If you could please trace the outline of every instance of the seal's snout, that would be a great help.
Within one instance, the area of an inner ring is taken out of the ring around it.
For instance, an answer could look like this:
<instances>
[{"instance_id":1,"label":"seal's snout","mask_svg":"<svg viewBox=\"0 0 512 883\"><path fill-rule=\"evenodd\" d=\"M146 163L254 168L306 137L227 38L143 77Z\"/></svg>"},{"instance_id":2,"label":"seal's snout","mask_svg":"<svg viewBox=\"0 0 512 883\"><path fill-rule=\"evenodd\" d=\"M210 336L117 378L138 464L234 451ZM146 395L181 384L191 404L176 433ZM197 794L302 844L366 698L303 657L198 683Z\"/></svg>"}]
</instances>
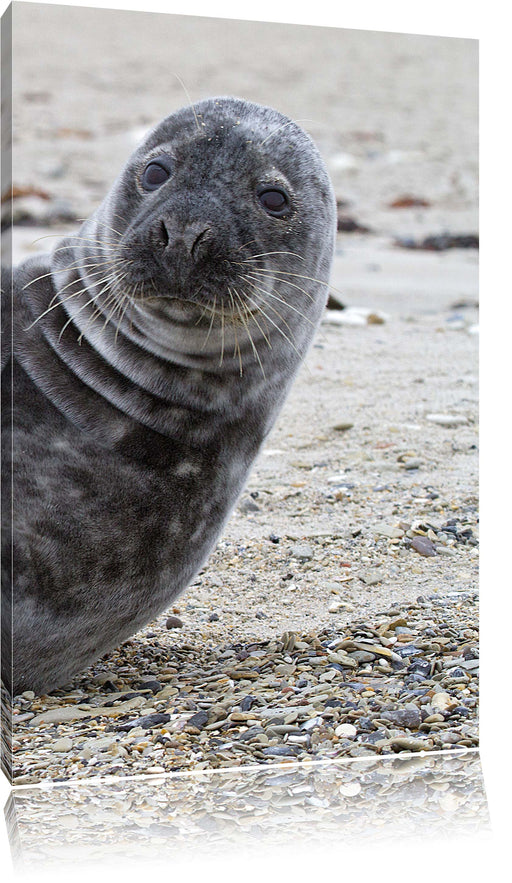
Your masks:
<instances>
[{"instance_id":1,"label":"seal's snout","mask_svg":"<svg viewBox=\"0 0 512 883\"><path fill-rule=\"evenodd\" d=\"M169 261L173 261L177 255L196 262L203 257L208 257L214 244L214 238L213 233L209 225L203 222L191 223L180 227L169 218L159 218L153 229L153 238L165 251L165 258Z\"/></svg>"}]
</instances>

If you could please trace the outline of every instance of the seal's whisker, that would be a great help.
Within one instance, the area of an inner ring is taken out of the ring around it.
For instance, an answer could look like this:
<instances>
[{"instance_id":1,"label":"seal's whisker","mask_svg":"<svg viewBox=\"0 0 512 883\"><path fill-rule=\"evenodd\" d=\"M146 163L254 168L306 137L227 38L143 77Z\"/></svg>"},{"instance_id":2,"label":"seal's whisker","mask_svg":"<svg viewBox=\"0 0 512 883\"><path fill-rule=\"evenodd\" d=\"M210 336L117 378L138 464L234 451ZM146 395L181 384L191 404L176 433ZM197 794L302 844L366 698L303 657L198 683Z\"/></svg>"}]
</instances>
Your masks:
<instances>
[{"instance_id":1,"label":"seal's whisker","mask_svg":"<svg viewBox=\"0 0 512 883\"><path fill-rule=\"evenodd\" d=\"M269 279L273 281L288 285L295 288L311 300L314 301L314 297L306 290L300 286L288 280L274 274L281 271L274 270L268 271L263 269L251 268L250 272L262 277L262 279Z\"/></svg>"},{"instance_id":2,"label":"seal's whisker","mask_svg":"<svg viewBox=\"0 0 512 883\"><path fill-rule=\"evenodd\" d=\"M60 341L63 334L68 325L73 321L80 312L88 306L96 301L96 297L93 297L79 308L79 309L75 315L70 315L67 321L66 321L59 334L58 339Z\"/></svg>"},{"instance_id":3,"label":"seal's whisker","mask_svg":"<svg viewBox=\"0 0 512 883\"><path fill-rule=\"evenodd\" d=\"M249 263L255 259L275 255L287 255L296 257L301 260L304 260L304 257L295 252L289 251L271 251L253 255L240 262L243 263Z\"/></svg>"},{"instance_id":4,"label":"seal's whisker","mask_svg":"<svg viewBox=\"0 0 512 883\"><path fill-rule=\"evenodd\" d=\"M76 292L72 292L63 299L60 299L61 292L65 289L59 289L51 300L50 305L24 330L28 331L39 321L46 315L56 308L63 305L72 299L90 290L90 286L87 284ZM112 273L109 273L100 280L95 280L93 284L97 286L101 285L105 282L110 283L113 279ZM72 280L72 282L76 284L79 280ZM100 292L96 297L100 296L102 292ZM90 274L94 276L98 274ZM101 271L103 274L104 270Z\"/></svg>"},{"instance_id":5,"label":"seal's whisker","mask_svg":"<svg viewBox=\"0 0 512 883\"><path fill-rule=\"evenodd\" d=\"M266 379L264 368L251 334L247 318L247 310L243 301L240 295L236 289L233 289L234 295L235 296L238 308L238 313L243 324L246 329L247 333L252 349L260 367L264 379ZM244 317L243 313L246 314Z\"/></svg>"},{"instance_id":6,"label":"seal's whisker","mask_svg":"<svg viewBox=\"0 0 512 883\"><path fill-rule=\"evenodd\" d=\"M252 320L256 325L265 341L270 349L272 349L272 344L270 339L261 326L258 321L256 317L255 312L247 310L248 319Z\"/></svg>"},{"instance_id":7,"label":"seal's whisker","mask_svg":"<svg viewBox=\"0 0 512 883\"><path fill-rule=\"evenodd\" d=\"M97 319L99 319L103 312L102 308L97 305L96 304L96 308L88 319L84 328L80 334L77 341L80 346L90 324L93 323ZM104 308L108 308L110 304L118 299L115 292L111 292L103 306ZM102 330L104 329L105 325L104 325Z\"/></svg>"},{"instance_id":8,"label":"seal's whisker","mask_svg":"<svg viewBox=\"0 0 512 883\"><path fill-rule=\"evenodd\" d=\"M99 304L98 301L106 291L108 291L115 279L113 274L109 274L105 279L95 284L97 285L104 283L100 291L96 294L87 302L80 307L76 314L70 314L67 321L61 330L59 337L59 341L68 324L72 321L88 306L95 302L96 308L88 320L85 327L79 337L78 340L80 344L85 331L91 322L96 318L103 314L104 310L108 308L112 302L118 300L118 295L115 290L111 290L104 304ZM63 303L72 298L67 298ZM88 289L82 289L81 293Z\"/></svg>"},{"instance_id":9,"label":"seal's whisker","mask_svg":"<svg viewBox=\"0 0 512 883\"><path fill-rule=\"evenodd\" d=\"M201 351L205 348L207 344L213 327L214 321L216 315L216 311L217 295L214 295L214 302L213 306L211 310L211 317L207 334L205 339L201 347Z\"/></svg>"},{"instance_id":10,"label":"seal's whisker","mask_svg":"<svg viewBox=\"0 0 512 883\"><path fill-rule=\"evenodd\" d=\"M78 283L79 280L75 278L61 288L57 290L55 294L51 299L47 307L52 307L55 301L59 300L61 303L65 302L59 299L63 291L72 285ZM102 269L92 273L88 273L88 276L91 277L102 274L106 271L103 267ZM88 286L87 285L82 291L87 290ZM123 259L122 264L127 262ZM114 265L112 263L112 268ZM80 281L85 281L81 279Z\"/></svg>"},{"instance_id":11,"label":"seal's whisker","mask_svg":"<svg viewBox=\"0 0 512 883\"><path fill-rule=\"evenodd\" d=\"M221 352L220 356L219 367L222 367L224 355L225 338L224 315L224 306L225 305L221 304Z\"/></svg>"},{"instance_id":12,"label":"seal's whisker","mask_svg":"<svg viewBox=\"0 0 512 883\"><path fill-rule=\"evenodd\" d=\"M289 344L293 348L297 355L301 356L294 343L293 342L277 323L273 321L265 310L260 307L260 311L265 318L270 322ZM268 304L268 308L274 312L288 328L291 333L291 330L286 322L278 311L270 305ZM257 305L255 301L247 294L249 301Z\"/></svg>"},{"instance_id":13,"label":"seal's whisker","mask_svg":"<svg viewBox=\"0 0 512 883\"><path fill-rule=\"evenodd\" d=\"M122 237L122 233L112 226L107 224L104 222L98 220L98 218L95 218L94 223L112 231L120 238ZM84 222L88 220L86 217L82 219L76 219L80 222Z\"/></svg>"},{"instance_id":14,"label":"seal's whisker","mask_svg":"<svg viewBox=\"0 0 512 883\"><path fill-rule=\"evenodd\" d=\"M243 372L241 352L238 340L235 321L232 324L235 340L235 345L233 353L233 359L238 352L240 371L240 376L243 377ZM236 314L235 305L232 293L228 287L228 293L232 306L232 319L234 319Z\"/></svg>"},{"instance_id":15,"label":"seal's whisker","mask_svg":"<svg viewBox=\"0 0 512 883\"><path fill-rule=\"evenodd\" d=\"M342 294L341 290L337 288L328 281L319 279L315 277L312 277L301 274L297 274L277 269L268 270L265 268L252 269L255 272L266 274L279 274L279 276L290 276L298 279L302 279L326 286L326 288L338 294ZM309 297L312 297L304 289L300 289ZM281 279L283 283L287 281L285 279Z\"/></svg>"},{"instance_id":16,"label":"seal's whisker","mask_svg":"<svg viewBox=\"0 0 512 883\"><path fill-rule=\"evenodd\" d=\"M94 268L102 265L106 265L111 263L110 259L109 261L99 262L88 265L84 265L78 264L74 265L72 264L62 268L63 271L66 271L74 269L76 270ZM53 270L49 272L41 275L32 280L22 287L22 290L28 289L31 285L40 280L46 278L53 276L56 271ZM117 260L125 261L125 258L121 258Z\"/></svg>"},{"instance_id":17,"label":"seal's whisker","mask_svg":"<svg viewBox=\"0 0 512 883\"><path fill-rule=\"evenodd\" d=\"M52 299L52 303L57 298L59 298L63 291L64 291L71 286L80 282L86 281L86 284L82 291L89 290L91 278L106 273L105 268L100 268L102 269L87 274L88 280L81 279L74 279L58 290ZM93 278L92 285L94 286L101 285L106 280L114 276L112 272L107 272L107 275L102 279L97 280ZM114 264L110 264L109 271L113 271Z\"/></svg>"},{"instance_id":18,"label":"seal's whisker","mask_svg":"<svg viewBox=\"0 0 512 883\"><path fill-rule=\"evenodd\" d=\"M79 291L70 293L63 301L58 300L56 303L53 303L55 296L52 300L52 305L42 312L31 324L27 326L24 330L27 331L31 330L42 318L53 310L57 308L73 298L78 296L87 290L86 286Z\"/></svg>"},{"instance_id":19,"label":"seal's whisker","mask_svg":"<svg viewBox=\"0 0 512 883\"><path fill-rule=\"evenodd\" d=\"M254 239L243 244L237 249L236 250L237 252L240 251L253 243L257 243L257 241L258 240Z\"/></svg>"},{"instance_id":20,"label":"seal's whisker","mask_svg":"<svg viewBox=\"0 0 512 883\"><path fill-rule=\"evenodd\" d=\"M81 242L90 243L102 246L107 245L111 245L116 248L129 248L128 243L121 243L117 240L102 238L85 237L78 234L68 234L65 238L76 240L80 243ZM58 251L69 249L75 246L68 244L54 249L52 253L56 253Z\"/></svg>"},{"instance_id":21,"label":"seal's whisker","mask_svg":"<svg viewBox=\"0 0 512 883\"><path fill-rule=\"evenodd\" d=\"M123 302L125 297L124 292L120 297L115 289L113 292L113 297L108 300L106 304L102 306L106 309L107 303L112 302L112 298L114 300L115 304L114 308L104 321L103 329L107 326ZM124 275L119 278L117 277L111 281L115 281L117 287L119 287L124 278L127 276L129 271L127 271Z\"/></svg>"},{"instance_id":22,"label":"seal's whisker","mask_svg":"<svg viewBox=\"0 0 512 883\"><path fill-rule=\"evenodd\" d=\"M188 100L193 113L198 131L203 134L196 111L194 105L192 101L189 93L183 81L179 75L175 72L172 73L178 81L182 87Z\"/></svg>"},{"instance_id":23,"label":"seal's whisker","mask_svg":"<svg viewBox=\"0 0 512 883\"><path fill-rule=\"evenodd\" d=\"M272 298L277 301L278 301L299 315L312 326L314 327L315 323L304 313L290 303L284 300L276 295L272 292L266 292L265 295ZM247 273L243 278L257 282L261 281Z\"/></svg>"}]
</instances>

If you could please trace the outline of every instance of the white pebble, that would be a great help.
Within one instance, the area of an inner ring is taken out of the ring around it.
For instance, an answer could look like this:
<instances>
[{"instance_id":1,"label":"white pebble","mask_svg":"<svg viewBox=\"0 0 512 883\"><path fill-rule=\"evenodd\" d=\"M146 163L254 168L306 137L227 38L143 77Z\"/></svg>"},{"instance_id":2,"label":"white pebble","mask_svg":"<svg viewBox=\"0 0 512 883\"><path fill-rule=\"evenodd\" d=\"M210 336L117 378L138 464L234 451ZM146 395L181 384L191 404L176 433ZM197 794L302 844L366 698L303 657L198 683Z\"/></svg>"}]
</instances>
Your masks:
<instances>
[{"instance_id":1,"label":"white pebble","mask_svg":"<svg viewBox=\"0 0 512 883\"><path fill-rule=\"evenodd\" d=\"M352 783L348 783L340 786L339 791L343 796L348 797L355 796L360 793L361 789L361 785L356 782Z\"/></svg>"},{"instance_id":2,"label":"white pebble","mask_svg":"<svg viewBox=\"0 0 512 883\"><path fill-rule=\"evenodd\" d=\"M63 737L55 742L52 747L54 752L68 752L73 748L73 744L72 740L68 737Z\"/></svg>"},{"instance_id":3,"label":"white pebble","mask_svg":"<svg viewBox=\"0 0 512 883\"><path fill-rule=\"evenodd\" d=\"M357 734L357 730L355 726L351 724L340 724L335 730L335 734L340 737L351 739L355 738Z\"/></svg>"}]
</instances>

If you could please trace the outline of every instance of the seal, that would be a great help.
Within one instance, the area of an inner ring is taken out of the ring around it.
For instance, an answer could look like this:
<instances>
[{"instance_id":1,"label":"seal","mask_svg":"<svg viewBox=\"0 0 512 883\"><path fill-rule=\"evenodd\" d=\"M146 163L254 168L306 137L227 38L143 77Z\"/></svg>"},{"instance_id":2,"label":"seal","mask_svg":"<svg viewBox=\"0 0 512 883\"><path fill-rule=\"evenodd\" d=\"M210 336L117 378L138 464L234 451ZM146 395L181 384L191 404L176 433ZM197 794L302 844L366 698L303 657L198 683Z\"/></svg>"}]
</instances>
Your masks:
<instances>
[{"instance_id":1,"label":"seal","mask_svg":"<svg viewBox=\"0 0 512 883\"><path fill-rule=\"evenodd\" d=\"M4 373L5 473L12 481L12 507L7 500L3 577L3 678L10 691L46 692L62 685L163 611L189 584L209 555L246 481L250 467L274 423L324 309L335 235L335 200L325 166L312 140L297 124L273 109L231 97L204 100L170 115L152 130L128 161L102 204L74 235L64 238L50 256L34 256L15 269L6 295L12 294L12 307L3 308L6 319L12 318L13 354Z\"/></svg>"}]
</instances>

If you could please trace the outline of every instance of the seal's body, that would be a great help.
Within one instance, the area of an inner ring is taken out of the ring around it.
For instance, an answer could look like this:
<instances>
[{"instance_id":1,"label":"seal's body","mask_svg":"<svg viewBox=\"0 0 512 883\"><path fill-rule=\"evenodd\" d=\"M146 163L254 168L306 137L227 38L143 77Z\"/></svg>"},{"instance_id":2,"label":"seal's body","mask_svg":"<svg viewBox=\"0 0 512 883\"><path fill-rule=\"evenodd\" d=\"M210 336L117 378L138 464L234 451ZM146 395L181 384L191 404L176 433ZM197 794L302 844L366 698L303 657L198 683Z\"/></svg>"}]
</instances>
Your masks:
<instances>
[{"instance_id":1,"label":"seal's body","mask_svg":"<svg viewBox=\"0 0 512 883\"><path fill-rule=\"evenodd\" d=\"M298 126L274 110L233 98L210 99L171 115L153 130L132 156L102 205L75 236L64 239L51 255L29 259L15 271L12 285L13 355L4 375L7 461L12 447L13 507L8 511L3 573L4 679L13 690L47 691L61 685L165 609L203 565L243 487L252 462L274 422L324 309L335 231L335 205L330 182L314 144ZM12 627L12 677L9 654Z\"/></svg>"}]
</instances>

